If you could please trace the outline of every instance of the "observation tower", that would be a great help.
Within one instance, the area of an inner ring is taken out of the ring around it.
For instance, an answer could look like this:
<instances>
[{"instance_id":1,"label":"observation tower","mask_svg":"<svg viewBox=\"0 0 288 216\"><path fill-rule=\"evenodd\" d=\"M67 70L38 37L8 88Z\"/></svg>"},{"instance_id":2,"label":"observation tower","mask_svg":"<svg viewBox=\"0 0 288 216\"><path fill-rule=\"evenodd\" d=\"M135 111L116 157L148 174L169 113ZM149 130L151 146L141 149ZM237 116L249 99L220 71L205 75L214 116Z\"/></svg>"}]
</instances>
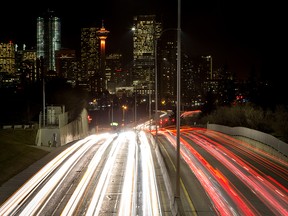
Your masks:
<instances>
[{"instance_id":1,"label":"observation tower","mask_svg":"<svg viewBox=\"0 0 288 216\"><path fill-rule=\"evenodd\" d=\"M100 40L100 72L102 80L102 84L103 88L107 89L106 79L105 74L105 65L106 67L105 60L105 41L107 37L110 32L111 31L106 30L104 26L104 22L102 19L102 27L97 31L97 35Z\"/></svg>"}]
</instances>

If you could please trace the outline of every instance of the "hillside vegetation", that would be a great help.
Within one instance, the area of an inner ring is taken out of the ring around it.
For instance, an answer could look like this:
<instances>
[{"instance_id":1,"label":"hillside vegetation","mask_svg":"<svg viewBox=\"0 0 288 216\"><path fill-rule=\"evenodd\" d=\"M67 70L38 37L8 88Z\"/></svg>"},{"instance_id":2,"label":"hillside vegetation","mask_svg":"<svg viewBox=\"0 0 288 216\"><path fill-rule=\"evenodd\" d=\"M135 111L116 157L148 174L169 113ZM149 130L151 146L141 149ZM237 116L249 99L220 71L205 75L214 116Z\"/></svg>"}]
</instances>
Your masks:
<instances>
[{"instance_id":1,"label":"hillside vegetation","mask_svg":"<svg viewBox=\"0 0 288 216\"><path fill-rule=\"evenodd\" d=\"M265 110L259 107L257 107L251 104L245 104L247 105L224 107L226 106L216 108L215 110L207 114L203 113L199 116L190 117L185 119L185 124L192 125L196 122L199 124L207 124L208 122L214 124L218 124L233 127L245 127L256 130L273 135L275 137L287 143L288 143L288 113L287 109L283 106L279 106L274 109L276 110Z\"/></svg>"}]
</instances>

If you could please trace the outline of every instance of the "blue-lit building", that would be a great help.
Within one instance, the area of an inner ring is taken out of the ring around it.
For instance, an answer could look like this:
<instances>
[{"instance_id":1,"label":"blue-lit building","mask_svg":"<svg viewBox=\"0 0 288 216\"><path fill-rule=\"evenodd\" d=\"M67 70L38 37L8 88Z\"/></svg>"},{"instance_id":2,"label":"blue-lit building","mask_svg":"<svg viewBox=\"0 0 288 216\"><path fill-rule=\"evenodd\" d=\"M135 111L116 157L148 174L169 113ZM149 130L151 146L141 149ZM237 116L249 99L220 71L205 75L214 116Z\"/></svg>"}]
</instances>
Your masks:
<instances>
[{"instance_id":1,"label":"blue-lit building","mask_svg":"<svg viewBox=\"0 0 288 216\"><path fill-rule=\"evenodd\" d=\"M41 17L38 17L37 20L37 58L39 59L43 58L43 66L44 72L51 71L56 71L56 63L55 52L61 49L61 25L60 18L56 17L54 12L49 10Z\"/></svg>"}]
</instances>

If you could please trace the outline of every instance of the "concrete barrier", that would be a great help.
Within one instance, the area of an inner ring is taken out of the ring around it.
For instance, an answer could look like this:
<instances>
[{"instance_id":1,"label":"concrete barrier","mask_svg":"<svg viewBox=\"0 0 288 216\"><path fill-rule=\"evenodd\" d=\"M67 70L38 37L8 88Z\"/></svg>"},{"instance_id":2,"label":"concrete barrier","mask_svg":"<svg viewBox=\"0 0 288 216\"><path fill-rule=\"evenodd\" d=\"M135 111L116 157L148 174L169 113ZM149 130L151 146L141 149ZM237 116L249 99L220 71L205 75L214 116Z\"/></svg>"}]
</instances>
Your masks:
<instances>
[{"instance_id":1,"label":"concrete barrier","mask_svg":"<svg viewBox=\"0 0 288 216\"><path fill-rule=\"evenodd\" d=\"M35 144L38 146L49 146L51 145L56 147L65 145L66 144L79 139L84 138L89 135L88 126L88 117L87 119L88 114L86 109L83 109L82 113L81 113L77 119L61 127L52 127L52 126L44 128L40 128L37 133Z\"/></svg>"},{"instance_id":2,"label":"concrete barrier","mask_svg":"<svg viewBox=\"0 0 288 216\"><path fill-rule=\"evenodd\" d=\"M243 127L230 127L221 125L213 124L207 124L207 129L213 130L229 135L237 137L242 137L248 141L252 145L257 148L261 149L269 153L270 154L275 155L275 154L279 155L279 154L287 158L288 156L288 144L284 142L269 134L264 133L259 131Z\"/></svg>"}]
</instances>

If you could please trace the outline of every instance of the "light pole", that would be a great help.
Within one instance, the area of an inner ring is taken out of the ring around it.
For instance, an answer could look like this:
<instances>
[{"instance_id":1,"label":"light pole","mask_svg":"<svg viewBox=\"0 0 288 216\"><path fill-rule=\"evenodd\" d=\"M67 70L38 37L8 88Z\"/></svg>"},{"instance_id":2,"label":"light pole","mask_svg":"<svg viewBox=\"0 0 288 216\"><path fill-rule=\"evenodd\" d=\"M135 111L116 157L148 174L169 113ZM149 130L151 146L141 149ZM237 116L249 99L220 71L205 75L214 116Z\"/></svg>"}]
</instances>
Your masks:
<instances>
[{"instance_id":1,"label":"light pole","mask_svg":"<svg viewBox=\"0 0 288 216\"><path fill-rule=\"evenodd\" d=\"M149 85L148 89L149 93L149 130L151 133L151 105L152 107L151 98L151 71L149 68L149 80L148 85Z\"/></svg>"},{"instance_id":2,"label":"light pole","mask_svg":"<svg viewBox=\"0 0 288 216\"><path fill-rule=\"evenodd\" d=\"M155 37L154 49L155 57L155 124L156 130L155 137L156 145L158 145L158 120L159 122L158 115L158 79L157 75L158 77L157 62L158 64L157 59L157 41L159 40Z\"/></svg>"},{"instance_id":3,"label":"light pole","mask_svg":"<svg viewBox=\"0 0 288 216\"><path fill-rule=\"evenodd\" d=\"M177 100L176 119L177 137L176 141L177 145L177 152L176 173L176 185L175 196L176 198L180 198L180 118L181 100L180 102L181 96L181 47L181 0L178 0L178 9L177 28Z\"/></svg>"},{"instance_id":4,"label":"light pole","mask_svg":"<svg viewBox=\"0 0 288 216\"><path fill-rule=\"evenodd\" d=\"M134 101L135 99L134 104L134 114L135 128L137 125L137 90L135 87L134 92L135 95L133 96L135 96Z\"/></svg>"},{"instance_id":5,"label":"light pole","mask_svg":"<svg viewBox=\"0 0 288 216\"><path fill-rule=\"evenodd\" d=\"M111 123L113 127L114 121L114 109L113 111L114 107L113 109L114 104L112 99L111 104Z\"/></svg>"},{"instance_id":6,"label":"light pole","mask_svg":"<svg viewBox=\"0 0 288 216\"><path fill-rule=\"evenodd\" d=\"M181 96L181 32L180 21L181 13L180 15L181 10L180 8L181 4L181 0L178 0L178 21L177 28L169 28L164 30L160 33L159 38L161 37L163 33L169 30L173 30L177 31L177 94L176 115L176 128L177 132L176 139L176 179L175 184L176 182L175 191L175 198L180 198L180 124ZM157 136L158 130L157 132L158 118L158 82L157 75L158 77L157 66L157 46L158 38L155 38L155 109L156 117L155 115L156 127L156 142L157 144L158 134Z\"/></svg>"},{"instance_id":7,"label":"light pole","mask_svg":"<svg viewBox=\"0 0 288 216\"><path fill-rule=\"evenodd\" d=\"M159 119L158 110L158 71L157 66L158 62L157 59L158 51L157 53L158 44L158 40L159 38L160 39L163 33L169 31L173 30L175 31L179 30L176 28L168 28L161 31L159 37L157 38L155 35L154 49L155 61L154 65L155 63L155 124L156 128L155 135L156 145L158 141L158 123Z\"/></svg>"},{"instance_id":8,"label":"light pole","mask_svg":"<svg viewBox=\"0 0 288 216\"><path fill-rule=\"evenodd\" d=\"M123 105L122 106L122 111L123 109L122 116L122 124L124 127L125 123L124 125L125 121L125 111L127 108L127 106Z\"/></svg>"},{"instance_id":9,"label":"light pole","mask_svg":"<svg viewBox=\"0 0 288 216\"><path fill-rule=\"evenodd\" d=\"M45 79L43 75L42 86L43 101L43 127L47 126L46 125L46 112L45 114L46 110L45 112L46 106L45 91ZM43 74L43 71L42 72Z\"/></svg>"}]
</instances>

